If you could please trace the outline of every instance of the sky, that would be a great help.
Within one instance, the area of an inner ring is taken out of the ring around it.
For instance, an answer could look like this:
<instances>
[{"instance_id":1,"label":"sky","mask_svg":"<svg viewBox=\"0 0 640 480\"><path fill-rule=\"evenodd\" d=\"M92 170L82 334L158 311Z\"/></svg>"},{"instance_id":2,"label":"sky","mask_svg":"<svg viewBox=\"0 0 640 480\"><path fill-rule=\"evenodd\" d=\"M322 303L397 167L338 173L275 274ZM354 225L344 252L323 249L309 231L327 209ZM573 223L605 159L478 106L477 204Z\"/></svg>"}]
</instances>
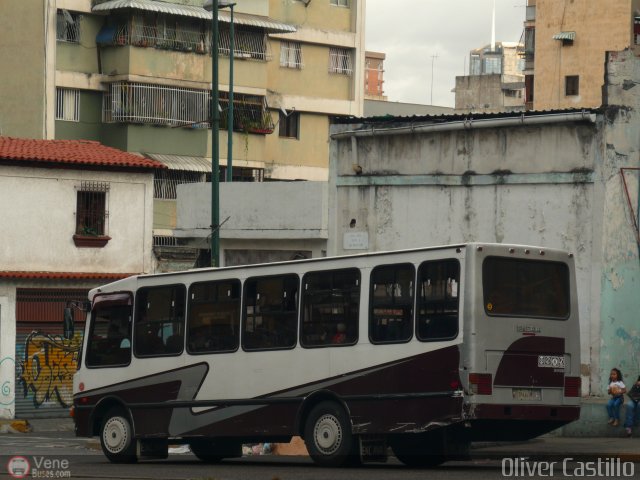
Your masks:
<instances>
[{"instance_id":1,"label":"sky","mask_svg":"<svg viewBox=\"0 0 640 480\"><path fill-rule=\"evenodd\" d=\"M451 91L455 86L455 77L468 74L468 60L470 50L489 44L491 40L493 0L366 0L366 10L365 45L367 50L385 53L384 76L385 82L384 91L390 101L435 105L453 107L455 100ZM496 0L496 41L519 42L523 29L526 0Z\"/></svg>"}]
</instances>

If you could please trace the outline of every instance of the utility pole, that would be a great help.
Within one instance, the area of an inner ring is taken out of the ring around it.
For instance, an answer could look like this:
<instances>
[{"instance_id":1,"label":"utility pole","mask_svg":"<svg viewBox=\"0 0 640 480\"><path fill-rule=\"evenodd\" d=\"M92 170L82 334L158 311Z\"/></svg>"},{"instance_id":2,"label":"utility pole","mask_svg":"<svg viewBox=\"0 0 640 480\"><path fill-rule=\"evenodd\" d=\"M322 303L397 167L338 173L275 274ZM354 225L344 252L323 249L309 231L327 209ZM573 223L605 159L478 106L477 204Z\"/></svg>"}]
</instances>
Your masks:
<instances>
[{"instance_id":1,"label":"utility pole","mask_svg":"<svg viewBox=\"0 0 640 480\"><path fill-rule=\"evenodd\" d=\"M437 56L439 55L435 54L431 56L432 60L431 71L431 95L430 104L433 105L433 90L434 70L434 61L439 57Z\"/></svg>"}]
</instances>

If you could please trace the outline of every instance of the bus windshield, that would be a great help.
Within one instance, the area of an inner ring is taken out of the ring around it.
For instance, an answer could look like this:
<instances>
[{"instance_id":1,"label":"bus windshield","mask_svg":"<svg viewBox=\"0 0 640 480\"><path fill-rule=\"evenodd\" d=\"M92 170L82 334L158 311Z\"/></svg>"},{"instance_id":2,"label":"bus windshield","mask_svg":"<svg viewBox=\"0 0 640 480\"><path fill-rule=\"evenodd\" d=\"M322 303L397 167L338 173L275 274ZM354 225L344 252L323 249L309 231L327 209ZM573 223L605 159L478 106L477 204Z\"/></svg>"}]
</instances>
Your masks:
<instances>
[{"instance_id":1,"label":"bus windshield","mask_svg":"<svg viewBox=\"0 0 640 480\"><path fill-rule=\"evenodd\" d=\"M568 319L569 314L569 271L566 264L558 262L534 260L527 260L499 257L487 257L483 263L483 295L485 312L491 316L535 317L562 320Z\"/></svg>"}]
</instances>

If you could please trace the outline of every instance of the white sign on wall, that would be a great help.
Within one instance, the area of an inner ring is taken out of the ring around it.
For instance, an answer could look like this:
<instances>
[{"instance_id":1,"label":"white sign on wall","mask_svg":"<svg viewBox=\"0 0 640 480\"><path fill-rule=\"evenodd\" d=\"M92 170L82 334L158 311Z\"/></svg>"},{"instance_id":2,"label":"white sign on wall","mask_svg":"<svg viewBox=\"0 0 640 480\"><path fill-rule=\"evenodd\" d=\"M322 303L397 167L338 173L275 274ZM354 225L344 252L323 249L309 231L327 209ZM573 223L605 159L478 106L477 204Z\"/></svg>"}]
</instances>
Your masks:
<instances>
[{"instance_id":1,"label":"white sign on wall","mask_svg":"<svg viewBox=\"0 0 640 480\"><path fill-rule=\"evenodd\" d=\"M343 250L367 250L369 245L368 232L364 231L362 232L350 232L344 233L343 238Z\"/></svg>"}]
</instances>

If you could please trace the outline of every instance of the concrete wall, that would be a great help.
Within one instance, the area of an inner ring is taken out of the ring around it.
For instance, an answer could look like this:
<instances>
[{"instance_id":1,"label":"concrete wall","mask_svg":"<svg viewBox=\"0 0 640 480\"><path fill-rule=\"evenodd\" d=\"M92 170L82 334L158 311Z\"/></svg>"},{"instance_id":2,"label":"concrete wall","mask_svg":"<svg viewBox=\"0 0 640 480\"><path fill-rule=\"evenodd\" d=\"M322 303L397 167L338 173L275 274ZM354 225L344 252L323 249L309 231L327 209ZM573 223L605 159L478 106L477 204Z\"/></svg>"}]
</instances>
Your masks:
<instances>
[{"instance_id":1,"label":"concrete wall","mask_svg":"<svg viewBox=\"0 0 640 480\"><path fill-rule=\"evenodd\" d=\"M640 88L640 60L630 51L610 54L607 61L606 109L588 121L558 120L559 116L547 116L550 123L524 127L515 116L511 126L502 114L500 127L472 123L464 128L452 125L448 131L385 135L383 126L376 127L376 135L333 139L331 147L329 255L359 250L371 251L470 241L521 243L561 248L574 252L576 261L580 314L583 393L606 397L606 379L611 368L617 365L630 380L640 374L640 332L637 321L640 308L640 247L631 216L638 216L640 179ZM363 127L356 125L334 125L332 132L336 135ZM625 168L629 195L627 200L620 169ZM393 127L407 126L399 120Z\"/></svg>"},{"instance_id":2,"label":"concrete wall","mask_svg":"<svg viewBox=\"0 0 640 480\"><path fill-rule=\"evenodd\" d=\"M594 205L596 169L601 162L599 147L603 133L592 123L573 122L525 127L518 125L515 118L513 126L391 136L384 135L332 142L330 198L335 199L330 207L328 255L350 253L359 250L377 251L474 241L525 244L567 249L575 253L579 288L584 383L588 389L590 346L593 325L599 325L599 311L590 298L593 283L592 266L599 253L593 249L594 225L591 218L600 215ZM354 125L339 125L334 130L351 129ZM360 240L354 249L351 239L360 235ZM354 162L363 170L357 175ZM354 157L353 144L358 148Z\"/></svg>"},{"instance_id":3,"label":"concrete wall","mask_svg":"<svg viewBox=\"0 0 640 480\"><path fill-rule=\"evenodd\" d=\"M151 232L153 187L151 172L145 174L80 171L61 169L26 168L2 166L0 171L0 210L4 228L0 234L0 256L2 260L2 269L8 271L47 271L132 273L151 272L152 246ZM108 235L112 238L104 248L77 248L74 243L77 190L82 181L101 181L109 183L108 204Z\"/></svg>"},{"instance_id":4,"label":"concrete wall","mask_svg":"<svg viewBox=\"0 0 640 480\"><path fill-rule=\"evenodd\" d=\"M8 0L2 2L2 15L0 15L0 31L2 31L2 42L0 42L0 113L0 135L33 138L46 138L45 112L42 105L47 105L46 86L47 76L42 74L47 59L48 49L43 47L45 40L55 46L55 32L52 39L43 29L52 11L49 7L49 1L27 0ZM53 9L53 21L55 26L55 9Z\"/></svg>"},{"instance_id":5,"label":"concrete wall","mask_svg":"<svg viewBox=\"0 0 640 480\"><path fill-rule=\"evenodd\" d=\"M515 111L524 109L524 77L519 75L481 75L457 76L455 90L455 110L482 112ZM520 96L506 96L507 86L522 83L522 88L516 89Z\"/></svg>"},{"instance_id":6,"label":"concrete wall","mask_svg":"<svg viewBox=\"0 0 640 480\"><path fill-rule=\"evenodd\" d=\"M221 259L225 257L225 250L311 251L313 257L322 256L326 250L328 211L327 182L220 183L220 221L225 222L220 229L221 247ZM177 228L174 235L190 240L192 245L208 249L211 220L211 184L202 184L186 184L177 186Z\"/></svg>"},{"instance_id":7,"label":"concrete wall","mask_svg":"<svg viewBox=\"0 0 640 480\"><path fill-rule=\"evenodd\" d=\"M601 310L601 338L599 344L592 347L600 350L600 384L604 390L610 369L616 366L621 369L627 382L634 380L640 373L640 325L638 321L640 309L640 245L632 224L632 216L638 217L640 206L640 137L637 133L640 129L640 60L627 50L619 53L610 53L607 58L606 67L609 86L606 97L611 108L607 109L602 176L602 209L603 213L602 240ZM621 168L636 168L625 173L629 196L628 200L635 212L630 211L623 185Z\"/></svg>"}]
</instances>

